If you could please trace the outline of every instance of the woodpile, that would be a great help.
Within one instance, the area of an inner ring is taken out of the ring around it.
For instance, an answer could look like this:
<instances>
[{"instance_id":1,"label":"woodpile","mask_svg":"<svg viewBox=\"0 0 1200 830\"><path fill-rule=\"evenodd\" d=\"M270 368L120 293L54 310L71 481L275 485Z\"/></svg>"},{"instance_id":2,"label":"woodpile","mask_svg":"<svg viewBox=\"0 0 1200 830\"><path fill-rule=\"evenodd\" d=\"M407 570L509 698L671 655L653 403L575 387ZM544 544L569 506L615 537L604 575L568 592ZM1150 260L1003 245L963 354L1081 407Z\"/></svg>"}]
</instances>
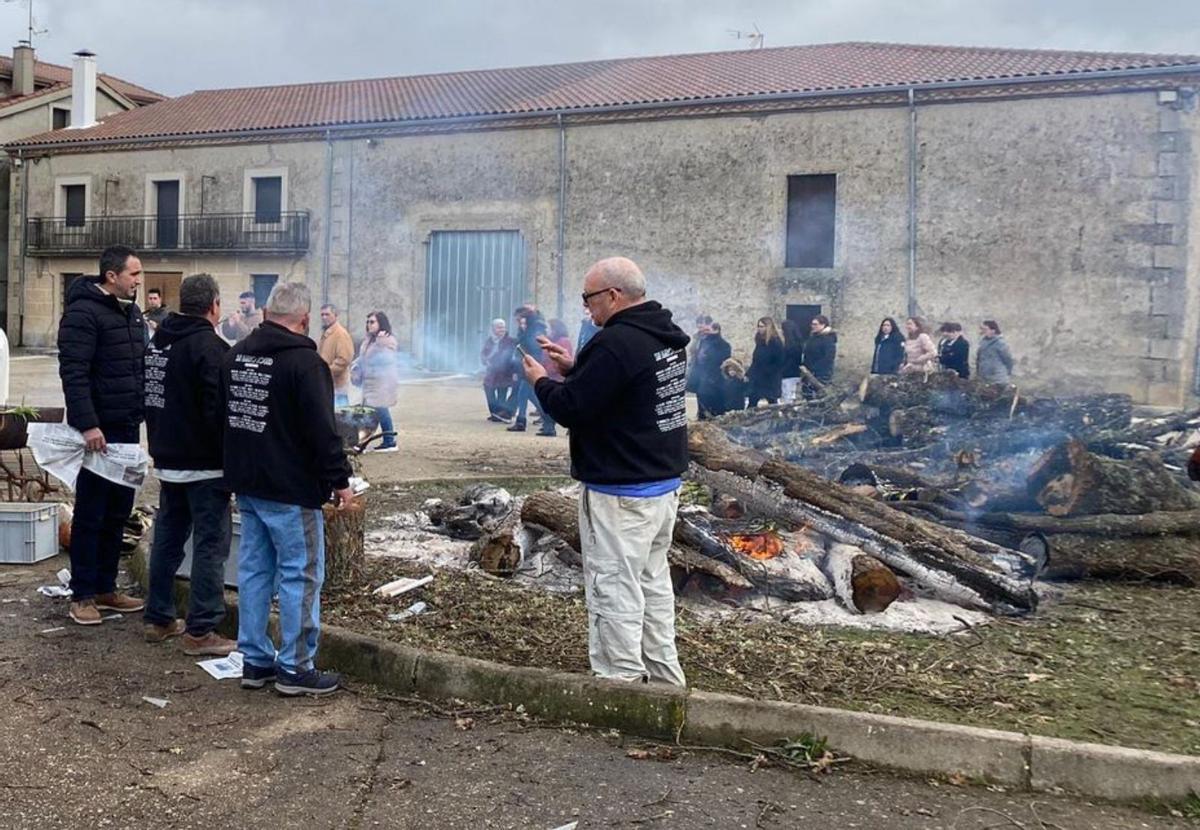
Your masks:
<instances>
[{"instance_id":1,"label":"woodpile","mask_svg":"<svg viewBox=\"0 0 1200 830\"><path fill-rule=\"evenodd\" d=\"M858 402L841 400L834 411L825 403L798 409L754 410L742 419L727 416L717 423L737 442L785 458L826 479L835 479L855 493L891 510L991 544L992 549L967 543L976 552L997 560L995 546L1037 561L1048 578L1156 579L1192 585L1200 584L1200 490L1185 477L1190 455L1200 452L1200 411L1135 419L1129 397L1109 394L1054 398L1024 396L1015 388L963 380L951 372L922 376L870 376L859 388ZM861 424L867 430L846 441L823 446L812 439L830 431L832 423L838 430ZM864 514L855 503L846 510L833 504L833 512L862 525ZM803 498L812 481L788 494Z\"/></svg>"}]
</instances>

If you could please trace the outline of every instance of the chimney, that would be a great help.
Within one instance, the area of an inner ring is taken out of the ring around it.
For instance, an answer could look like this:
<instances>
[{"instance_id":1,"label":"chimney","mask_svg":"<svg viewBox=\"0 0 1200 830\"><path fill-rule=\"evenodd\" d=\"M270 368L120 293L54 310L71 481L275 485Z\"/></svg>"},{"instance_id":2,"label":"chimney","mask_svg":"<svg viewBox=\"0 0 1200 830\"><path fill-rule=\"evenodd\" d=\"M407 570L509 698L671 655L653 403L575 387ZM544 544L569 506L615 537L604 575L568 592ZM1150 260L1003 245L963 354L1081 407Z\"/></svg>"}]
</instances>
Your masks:
<instances>
[{"instance_id":1,"label":"chimney","mask_svg":"<svg viewBox=\"0 0 1200 830\"><path fill-rule=\"evenodd\" d=\"M16 96L23 96L32 94L35 88L34 75L34 51L31 45L26 41L21 41L13 48L12 75L12 94Z\"/></svg>"},{"instance_id":2,"label":"chimney","mask_svg":"<svg viewBox=\"0 0 1200 830\"><path fill-rule=\"evenodd\" d=\"M96 69L95 54L83 48L74 54L72 74L72 97L71 128L84 128L92 126L96 123Z\"/></svg>"}]
</instances>

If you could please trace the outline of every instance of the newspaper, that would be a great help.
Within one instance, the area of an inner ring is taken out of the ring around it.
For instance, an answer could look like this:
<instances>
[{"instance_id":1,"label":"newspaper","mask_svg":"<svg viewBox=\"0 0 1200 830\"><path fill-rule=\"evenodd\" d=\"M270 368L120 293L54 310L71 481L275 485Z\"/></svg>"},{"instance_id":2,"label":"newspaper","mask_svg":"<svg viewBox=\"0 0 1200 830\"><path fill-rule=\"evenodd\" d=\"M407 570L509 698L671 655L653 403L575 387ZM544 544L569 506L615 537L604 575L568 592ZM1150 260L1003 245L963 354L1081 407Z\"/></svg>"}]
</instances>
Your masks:
<instances>
[{"instance_id":1,"label":"newspaper","mask_svg":"<svg viewBox=\"0 0 1200 830\"><path fill-rule=\"evenodd\" d=\"M202 669L215 679L219 680L228 679L236 679L242 677L243 663L243 657L242 653L235 651L225 657L196 662Z\"/></svg>"},{"instance_id":2,"label":"newspaper","mask_svg":"<svg viewBox=\"0 0 1200 830\"><path fill-rule=\"evenodd\" d=\"M103 452L87 452L82 434L66 424L30 423L28 427L28 445L38 465L73 490L80 470L84 468L107 480L136 490L143 485L147 473L148 457L139 444L110 443Z\"/></svg>"}]
</instances>

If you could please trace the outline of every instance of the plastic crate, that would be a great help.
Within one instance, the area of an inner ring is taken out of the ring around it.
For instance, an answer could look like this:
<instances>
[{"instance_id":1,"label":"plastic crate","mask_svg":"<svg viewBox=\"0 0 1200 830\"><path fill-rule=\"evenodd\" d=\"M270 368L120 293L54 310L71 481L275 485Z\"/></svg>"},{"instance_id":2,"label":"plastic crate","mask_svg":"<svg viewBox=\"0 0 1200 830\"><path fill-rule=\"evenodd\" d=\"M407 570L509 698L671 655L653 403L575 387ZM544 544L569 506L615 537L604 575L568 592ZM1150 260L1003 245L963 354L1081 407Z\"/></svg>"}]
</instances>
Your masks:
<instances>
[{"instance_id":1,"label":"plastic crate","mask_svg":"<svg viewBox=\"0 0 1200 830\"><path fill-rule=\"evenodd\" d=\"M232 533L230 553L225 563L224 576L224 582L227 587L236 588L238 580L238 552L240 540L240 516L235 513L232 519ZM177 576L190 580L192 561L192 539L190 535L184 546L185 557L177 572Z\"/></svg>"},{"instance_id":2,"label":"plastic crate","mask_svg":"<svg viewBox=\"0 0 1200 830\"><path fill-rule=\"evenodd\" d=\"M6 503L0 503L0 564L32 564L54 556L58 551L59 506L55 503Z\"/></svg>"}]
</instances>

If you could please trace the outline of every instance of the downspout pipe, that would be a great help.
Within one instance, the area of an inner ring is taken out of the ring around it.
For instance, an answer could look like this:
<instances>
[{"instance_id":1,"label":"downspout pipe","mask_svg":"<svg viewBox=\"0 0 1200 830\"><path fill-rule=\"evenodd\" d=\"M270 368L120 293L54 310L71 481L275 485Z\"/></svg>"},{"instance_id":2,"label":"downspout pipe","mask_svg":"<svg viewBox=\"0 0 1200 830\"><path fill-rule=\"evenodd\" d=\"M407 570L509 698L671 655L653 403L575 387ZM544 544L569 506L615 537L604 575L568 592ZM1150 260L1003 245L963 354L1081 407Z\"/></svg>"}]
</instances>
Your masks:
<instances>
[{"instance_id":1,"label":"downspout pipe","mask_svg":"<svg viewBox=\"0 0 1200 830\"><path fill-rule=\"evenodd\" d=\"M329 292L331 257L332 231L332 197L333 175L333 141L331 132L327 130L325 134L326 147L325 158L325 175L324 236L321 279L321 301L323 305L329 303Z\"/></svg>"},{"instance_id":2,"label":"downspout pipe","mask_svg":"<svg viewBox=\"0 0 1200 830\"><path fill-rule=\"evenodd\" d=\"M556 117L558 132L558 170L559 174L558 195L558 205L556 249L556 275L557 279L556 316L560 319L564 319L565 307L565 265L564 261L565 245L566 199L567 174L566 167L566 130L564 118L561 112Z\"/></svg>"},{"instance_id":3,"label":"downspout pipe","mask_svg":"<svg viewBox=\"0 0 1200 830\"><path fill-rule=\"evenodd\" d=\"M907 307L909 317L918 317L917 278L917 218L916 214L917 200L917 115L914 89L910 87L907 91L908 125L908 191L907 195L908 241Z\"/></svg>"},{"instance_id":4,"label":"downspout pipe","mask_svg":"<svg viewBox=\"0 0 1200 830\"><path fill-rule=\"evenodd\" d=\"M17 159L20 163L18 170L21 177L20 232L20 274L21 288L18 299L18 318L17 345L24 346L24 327L26 306L27 282L26 278L27 270L28 197L28 161L18 152Z\"/></svg>"}]
</instances>

